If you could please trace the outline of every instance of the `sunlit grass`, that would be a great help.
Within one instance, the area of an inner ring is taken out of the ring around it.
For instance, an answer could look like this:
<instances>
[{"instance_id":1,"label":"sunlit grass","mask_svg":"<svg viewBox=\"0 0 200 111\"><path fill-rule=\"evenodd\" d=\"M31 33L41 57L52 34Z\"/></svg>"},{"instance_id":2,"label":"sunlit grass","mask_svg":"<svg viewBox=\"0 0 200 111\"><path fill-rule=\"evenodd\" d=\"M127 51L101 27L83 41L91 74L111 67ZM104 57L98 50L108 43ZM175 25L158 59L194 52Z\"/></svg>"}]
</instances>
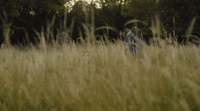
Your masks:
<instances>
[{"instance_id":1,"label":"sunlit grass","mask_svg":"<svg viewBox=\"0 0 200 111\"><path fill-rule=\"evenodd\" d=\"M0 82L1 86L0 91L0 111L19 111L23 110L46 111L73 111L77 110L92 111L126 111L159 111L163 110L170 111L181 111L185 110L198 111L200 104L200 73L199 69L200 63L200 49L196 46L181 46L177 47L173 46L169 46L161 48L159 47L148 46L144 51L143 56L133 57L127 50L126 46L122 41L114 44L93 46L79 45L71 44L67 45L63 45L58 48L54 47L50 47L45 50L37 50L33 48L28 49L10 48L0 49Z\"/></svg>"},{"instance_id":2,"label":"sunlit grass","mask_svg":"<svg viewBox=\"0 0 200 111\"><path fill-rule=\"evenodd\" d=\"M66 20L64 20L64 28L58 29L57 40L50 43L51 36L50 27L54 19L46 26L50 29L47 32L41 31L41 33L35 31L39 39L37 46L33 46L28 42L28 47L19 48L12 46L9 42L9 30L4 32L5 43L0 50L0 111L200 111L200 105L200 47L191 44L185 45L181 45L176 42L169 42L167 46L164 41L159 37L162 35L159 17L156 15L156 20L152 22L151 29L153 33L153 40L158 40L159 44L146 46L141 54L137 56L133 56L129 51L128 45L121 40L118 40L114 43L110 43L106 34L97 43L95 30L106 29L115 31L115 29L107 26L103 26L95 29L94 24L94 18L91 16L92 24L82 23L85 32L79 32L81 44L76 44L71 41L70 37L71 29L73 22L71 23L71 27L66 27ZM187 38L191 37L191 33L193 25L188 28ZM125 25L138 21L130 20ZM83 33L87 36L85 41L82 37ZM4 22L6 26L10 26L9 23Z\"/></svg>"}]
</instances>

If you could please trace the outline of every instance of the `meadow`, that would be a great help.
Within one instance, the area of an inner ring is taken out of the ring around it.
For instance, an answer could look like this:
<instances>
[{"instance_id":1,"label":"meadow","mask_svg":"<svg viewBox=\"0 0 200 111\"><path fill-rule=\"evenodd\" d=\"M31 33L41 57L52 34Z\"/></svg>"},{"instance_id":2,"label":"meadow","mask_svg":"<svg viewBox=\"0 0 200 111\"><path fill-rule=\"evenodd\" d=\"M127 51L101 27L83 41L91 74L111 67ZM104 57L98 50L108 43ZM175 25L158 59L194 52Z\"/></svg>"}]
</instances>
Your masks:
<instances>
[{"instance_id":1,"label":"meadow","mask_svg":"<svg viewBox=\"0 0 200 111\"><path fill-rule=\"evenodd\" d=\"M85 44L79 45L72 43L60 45L56 47L51 46L47 46L43 48L36 48L32 47L20 49L16 47L0 48L0 110L3 111L199 111L200 109L200 69L200 50L199 46L192 45L188 46L182 45L174 46L176 45L154 46L150 45L144 48L142 56L133 56L129 53L127 45L122 41L117 41L116 43L93 45L89 45Z\"/></svg>"},{"instance_id":2,"label":"meadow","mask_svg":"<svg viewBox=\"0 0 200 111\"><path fill-rule=\"evenodd\" d=\"M82 24L84 28L87 37L85 42L78 44L70 41L66 43L50 45L46 43L44 36L44 32L36 33L40 38L40 44L37 46L22 47L9 45L9 30L4 31L5 42L8 46L2 46L0 49L0 111L200 111L200 105L200 47L192 44L183 45L179 44L166 44L160 39L161 33L160 28L161 28L159 19L157 19L154 26L151 27L152 31L156 32L157 38L161 44L157 45L151 44L145 47L141 55L135 56L131 54L127 45L123 40L116 40L115 43L110 43L108 40L95 42L94 27L94 22L90 25ZM195 22L192 22L187 34L190 35ZM50 29L47 28L47 35L51 35ZM99 29L108 28L109 27L100 27ZM136 22L134 20L126 23ZM61 30L66 32L66 28Z\"/></svg>"}]
</instances>

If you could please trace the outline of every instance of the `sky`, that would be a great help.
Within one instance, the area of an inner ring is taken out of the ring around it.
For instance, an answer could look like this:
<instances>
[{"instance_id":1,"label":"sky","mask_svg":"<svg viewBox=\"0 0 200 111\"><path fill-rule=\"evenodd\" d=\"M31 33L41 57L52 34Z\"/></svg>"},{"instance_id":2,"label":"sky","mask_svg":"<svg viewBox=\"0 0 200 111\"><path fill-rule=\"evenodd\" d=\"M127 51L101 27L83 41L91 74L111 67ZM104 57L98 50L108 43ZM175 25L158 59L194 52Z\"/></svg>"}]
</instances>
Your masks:
<instances>
[{"instance_id":1,"label":"sky","mask_svg":"<svg viewBox=\"0 0 200 111\"><path fill-rule=\"evenodd\" d=\"M74 0L68 3L66 3L66 6L72 7L75 3L75 1L80 1L78 0ZM81 1L86 1L87 3L91 3L92 0L87 0L83 0ZM98 3L97 6L98 7L99 7ZM95 0L93 0L93 1L97 1Z\"/></svg>"}]
</instances>

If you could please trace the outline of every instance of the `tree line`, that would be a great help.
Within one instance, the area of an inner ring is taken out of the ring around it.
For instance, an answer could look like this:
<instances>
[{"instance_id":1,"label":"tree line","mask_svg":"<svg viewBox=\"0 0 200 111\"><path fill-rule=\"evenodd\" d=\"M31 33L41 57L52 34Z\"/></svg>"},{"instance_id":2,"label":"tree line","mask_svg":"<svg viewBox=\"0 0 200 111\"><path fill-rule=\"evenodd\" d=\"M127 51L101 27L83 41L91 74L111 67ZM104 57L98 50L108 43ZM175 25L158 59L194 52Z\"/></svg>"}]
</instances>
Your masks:
<instances>
[{"instance_id":1,"label":"tree line","mask_svg":"<svg viewBox=\"0 0 200 111\"><path fill-rule=\"evenodd\" d=\"M106 35L110 40L117 39L124 34L126 28L130 28L137 23L138 27L143 30L143 35L146 40L149 40L153 35L151 30L153 25L159 20L159 22L162 33L163 38L167 36L174 35L171 37L178 39L179 42L184 41L186 37L188 29L192 21L195 17L195 23L192 31L192 35L197 38L199 38L200 30L200 11L199 0L132 0L101 0L93 1L89 3L84 1L76 1L74 5L65 5L66 3L69 4L73 1L69 0L4 0L0 0L0 43L5 42L5 36L6 30L10 29L9 34L11 44L22 44L26 45L28 41L29 42L36 43L38 39L38 32L43 31L46 38L47 39L51 37L53 39L57 39L58 33L64 31L68 34L71 39L76 41L81 35L86 38L87 34L84 33L85 31L83 23L87 24L89 27L93 23L96 28L103 26L107 26L112 27L116 31L109 31L109 34L106 29L100 30L95 31L95 35L101 36L106 34Z\"/></svg>"}]
</instances>

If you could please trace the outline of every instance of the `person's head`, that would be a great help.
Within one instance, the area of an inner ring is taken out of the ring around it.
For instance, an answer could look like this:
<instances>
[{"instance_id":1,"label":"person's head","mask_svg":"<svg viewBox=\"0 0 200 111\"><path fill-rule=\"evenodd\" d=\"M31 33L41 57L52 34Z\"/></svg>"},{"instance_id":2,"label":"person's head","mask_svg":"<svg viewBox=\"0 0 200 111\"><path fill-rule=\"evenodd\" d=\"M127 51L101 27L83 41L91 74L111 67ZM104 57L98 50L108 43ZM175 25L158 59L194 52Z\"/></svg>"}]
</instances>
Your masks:
<instances>
[{"instance_id":1,"label":"person's head","mask_svg":"<svg viewBox=\"0 0 200 111\"><path fill-rule=\"evenodd\" d=\"M136 34L138 37L142 37L142 31L141 30L137 30L136 33Z\"/></svg>"},{"instance_id":2,"label":"person's head","mask_svg":"<svg viewBox=\"0 0 200 111\"><path fill-rule=\"evenodd\" d=\"M131 29L131 30L135 35L136 33L136 29L137 29L134 25Z\"/></svg>"},{"instance_id":3,"label":"person's head","mask_svg":"<svg viewBox=\"0 0 200 111\"><path fill-rule=\"evenodd\" d=\"M137 30L136 33L138 34L142 34L142 31L141 30Z\"/></svg>"}]
</instances>

